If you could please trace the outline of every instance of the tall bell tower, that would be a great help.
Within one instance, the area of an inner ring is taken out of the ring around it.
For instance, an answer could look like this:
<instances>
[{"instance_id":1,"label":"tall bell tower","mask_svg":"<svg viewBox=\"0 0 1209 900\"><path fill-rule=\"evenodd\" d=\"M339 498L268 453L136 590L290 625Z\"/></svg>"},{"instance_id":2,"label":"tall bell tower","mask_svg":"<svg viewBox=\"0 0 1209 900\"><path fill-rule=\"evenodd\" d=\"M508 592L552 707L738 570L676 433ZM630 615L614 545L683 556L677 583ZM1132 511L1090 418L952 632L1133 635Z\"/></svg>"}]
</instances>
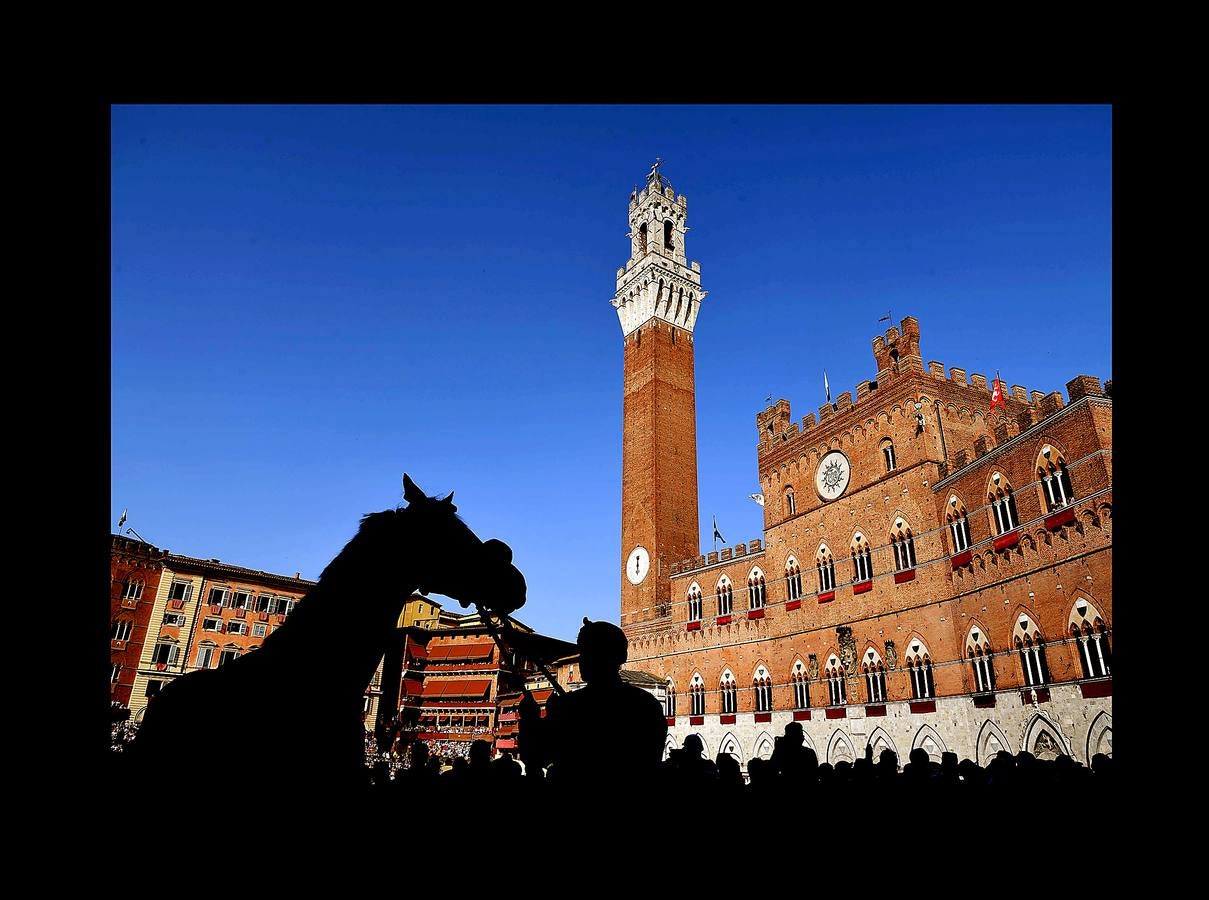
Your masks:
<instances>
[{"instance_id":1,"label":"tall bell tower","mask_svg":"<svg viewBox=\"0 0 1209 900\"><path fill-rule=\"evenodd\" d=\"M618 313L624 343L623 467L622 471L621 624L628 637L659 629L687 616L684 609L672 605L669 577L670 564L699 554L693 331L705 293L701 288L699 263L685 260L687 202L660 173L658 159L647 176L645 186L631 194L629 205L631 257L617 272L617 289L612 304Z\"/></svg>"}]
</instances>

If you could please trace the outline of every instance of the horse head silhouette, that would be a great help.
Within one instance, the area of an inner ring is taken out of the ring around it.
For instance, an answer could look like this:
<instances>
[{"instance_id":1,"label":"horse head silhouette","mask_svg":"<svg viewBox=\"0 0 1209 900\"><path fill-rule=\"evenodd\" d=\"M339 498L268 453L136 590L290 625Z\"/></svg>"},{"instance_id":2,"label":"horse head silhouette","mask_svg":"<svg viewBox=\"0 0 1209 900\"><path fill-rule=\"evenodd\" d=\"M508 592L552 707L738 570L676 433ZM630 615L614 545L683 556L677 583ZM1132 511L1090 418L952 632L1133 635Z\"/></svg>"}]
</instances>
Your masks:
<instances>
[{"instance_id":1,"label":"horse head silhouette","mask_svg":"<svg viewBox=\"0 0 1209 900\"><path fill-rule=\"evenodd\" d=\"M452 493L440 500L427 496L405 473L403 483L406 508L367 516L361 529L383 527L384 532L406 540L409 544L407 577L415 582L421 594L436 593L455 599L464 608L473 605L492 612L509 613L524 605L526 598L526 583L522 574L512 563L512 552L508 545L497 539L481 540L458 516Z\"/></svg>"}]
</instances>

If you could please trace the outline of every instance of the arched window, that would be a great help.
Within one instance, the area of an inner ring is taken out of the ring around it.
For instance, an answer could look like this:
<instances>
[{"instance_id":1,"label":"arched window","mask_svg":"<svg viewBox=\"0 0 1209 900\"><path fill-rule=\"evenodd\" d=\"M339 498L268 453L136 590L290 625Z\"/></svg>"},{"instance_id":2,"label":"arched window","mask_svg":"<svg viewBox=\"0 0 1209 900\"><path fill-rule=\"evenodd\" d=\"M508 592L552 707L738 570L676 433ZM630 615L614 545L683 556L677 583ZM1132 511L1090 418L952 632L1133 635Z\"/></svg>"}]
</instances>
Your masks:
<instances>
[{"instance_id":1,"label":"arched window","mask_svg":"<svg viewBox=\"0 0 1209 900\"><path fill-rule=\"evenodd\" d=\"M890 535L892 548L894 552L896 573L916 568L916 557L912 532L908 524L901 517L896 519Z\"/></svg>"},{"instance_id":2,"label":"arched window","mask_svg":"<svg viewBox=\"0 0 1209 900\"><path fill-rule=\"evenodd\" d=\"M865 678L868 702L873 703L886 702L886 689L885 666L880 656L874 648L868 648L862 661L861 668Z\"/></svg>"},{"instance_id":3,"label":"arched window","mask_svg":"<svg viewBox=\"0 0 1209 900\"><path fill-rule=\"evenodd\" d=\"M132 631L133 621L129 619L119 619L114 621L111 633L111 640L116 641L124 641L129 640Z\"/></svg>"},{"instance_id":4,"label":"arched window","mask_svg":"<svg viewBox=\"0 0 1209 900\"><path fill-rule=\"evenodd\" d=\"M1061 451L1047 443L1041 450L1036 463L1037 477L1043 488L1047 509L1051 512L1066 506L1074 499L1074 493L1065 459Z\"/></svg>"},{"instance_id":5,"label":"arched window","mask_svg":"<svg viewBox=\"0 0 1209 900\"><path fill-rule=\"evenodd\" d=\"M834 562L830 550L825 544L821 544L816 555L816 565L818 572L819 592L823 593L834 590L835 582Z\"/></svg>"},{"instance_id":6,"label":"arched window","mask_svg":"<svg viewBox=\"0 0 1209 900\"><path fill-rule=\"evenodd\" d=\"M952 542L954 554L959 553L969 548L971 542L969 526L966 510L964 503L954 494L949 497L949 508L946 513L946 521Z\"/></svg>"},{"instance_id":7,"label":"arched window","mask_svg":"<svg viewBox=\"0 0 1209 900\"><path fill-rule=\"evenodd\" d=\"M1022 614L1017 622L1014 632L1014 644L1019 654L1026 685L1030 687L1046 685L1050 681L1043 638L1038 628L1027 615Z\"/></svg>"},{"instance_id":8,"label":"arched window","mask_svg":"<svg viewBox=\"0 0 1209 900\"><path fill-rule=\"evenodd\" d=\"M200 644L195 662L195 666L200 669L206 669L213 668L214 664L214 655L217 648L215 642L205 641Z\"/></svg>"},{"instance_id":9,"label":"arched window","mask_svg":"<svg viewBox=\"0 0 1209 900\"><path fill-rule=\"evenodd\" d=\"M791 486L785 489L785 504L786 516L791 516L796 514L796 502L794 492ZM770 423L770 429L772 424Z\"/></svg>"},{"instance_id":10,"label":"arched window","mask_svg":"<svg viewBox=\"0 0 1209 900\"><path fill-rule=\"evenodd\" d=\"M796 660L791 675L794 692L794 708L799 710L806 709L810 706L809 693L809 683L804 665L800 660Z\"/></svg>"},{"instance_id":11,"label":"arched window","mask_svg":"<svg viewBox=\"0 0 1209 900\"><path fill-rule=\"evenodd\" d=\"M639 230L639 245L640 253L645 254L647 251L647 243L648 227L647 223L643 223Z\"/></svg>"},{"instance_id":12,"label":"arched window","mask_svg":"<svg viewBox=\"0 0 1209 900\"><path fill-rule=\"evenodd\" d=\"M791 601L801 599L802 593L801 570L795 558L791 555L786 562L786 579L788 587L788 599Z\"/></svg>"},{"instance_id":13,"label":"arched window","mask_svg":"<svg viewBox=\"0 0 1209 900\"><path fill-rule=\"evenodd\" d=\"M976 693L988 693L994 690L995 684L995 678L991 646L983 630L979 626L975 626L970 629L966 644L966 654L971 663L974 675Z\"/></svg>"},{"instance_id":14,"label":"arched window","mask_svg":"<svg viewBox=\"0 0 1209 900\"><path fill-rule=\"evenodd\" d=\"M737 684L732 673L728 668L723 674L720 682L721 704L721 714L737 714Z\"/></svg>"},{"instance_id":15,"label":"arched window","mask_svg":"<svg viewBox=\"0 0 1209 900\"><path fill-rule=\"evenodd\" d=\"M675 699L676 695L672 679L668 678L665 687L665 716L670 719L675 717L676 713L676 708Z\"/></svg>"},{"instance_id":16,"label":"arched window","mask_svg":"<svg viewBox=\"0 0 1209 900\"><path fill-rule=\"evenodd\" d=\"M1072 610L1069 627L1071 636L1078 644L1081 664L1085 678L1105 677L1111 674L1111 653L1109 640L1110 630L1097 610L1086 600L1080 597L1076 602Z\"/></svg>"},{"instance_id":17,"label":"arched window","mask_svg":"<svg viewBox=\"0 0 1209 900\"><path fill-rule=\"evenodd\" d=\"M894 447L891 439L887 438L882 440L880 445L887 473L896 470L896 463Z\"/></svg>"},{"instance_id":18,"label":"arched window","mask_svg":"<svg viewBox=\"0 0 1209 900\"><path fill-rule=\"evenodd\" d=\"M759 568L754 568L749 575L748 588L749 586L749 608L753 610L765 608L766 603L766 585L765 578L762 572Z\"/></svg>"},{"instance_id":19,"label":"arched window","mask_svg":"<svg viewBox=\"0 0 1209 900\"><path fill-rule=\"evenodd\" d=\"M771 712L773 707L772 690L773 683L767 669L763 666L758 666L753 679L753 692L755 700L755 712Z\"/></svg>"},{"instance_id":20,"label":"arched window","mask_svg":"<svg viewBox=\"0 0 1209 900\"><path fill-rule=\"evenodd\" d=\"M691 716L703 716L705 713L705 686L702 678L698 673L694 673L690 686Z\"/></svg>"},{"instance_id":21,"label":"arched window","mask_svg":"<svg viewBox=\"0 0 1209 900\"><path fill-rule=\"evenodd\" d=\"M674 227L672 221L668 220L664 222L664 247L670 250L674 249Z\"/></svg>"},{"instance_id":22,"label":"arched window","mask_svg":"<svg viewBox=\"0 0 1209 900\"><path fill-rule=\"evenodd\" d=\"M854 536L851 545L853 565L853 584L859 584L872 579L871 550L869 543L859 530Z\"/></svg>"},{"instance_id":23,"label":"arched window","mask_svg":"<svg viewBox=\"0 0 1209 900\"><path fill-rule=\"evenodd\" d=\"M922 641L916 638L911 640L908 644L906 658L906 663L911 680L913 699L918 700L930 699L935 697L935 690L930 656L927 648Z\"/></svg>"},{"instance_id":24,"label":"arched window","mask_svg":"<svg viewBox=\"0 0 1209 900\"><path fill-rule=\"evenodd\" d=\"M732 613L733 601L733 589L729 577L724 574L719 580L716 587L716 594L718 605L718 617L727 616Z\"/></svg>"},{"instance_id":25,"label":"arched window","mask_svg":"<svg viewBox=\"0 0 1209 900\"><path fill-rule=\"evenodd\" d=\"M825 668L825 676L828 686L830 705L834 706L846 704L846 681L847 673L845 667L833 653L828 659Z\"/></svg>"},{"instance_id":26,"label":"arched window","mask_svg":"<svg viewBox=\"0 0 1209 900\"><path fill-rule=\"evenodd\" d=\"M689 588L688 596L689 622L700 621L702 618L702 594L699 585L694 581Z\"/></svg>"},{"instance_id":27,"label":"arched window","mask_svg":"<svg viewBox=\"0 0 1209 900\"><path fill-rule=\"evenodd\" d=\"M129 579L124 582L121 599L141 599L144 585L142 580Z\"/></svg>"},{"instance_id":28,"label":"arched window","mask_svg":"<svg viewBox=\"0 0 1209 900\"><path fill-rule=\"evenodd\" d=\"M1019 518L1010 482L999 472L995 472L992 476L990 489L988 493L988 503L991 507L997 535L1005 534L1015 529L1019 523Z\"/></svg>"}]
</instances>

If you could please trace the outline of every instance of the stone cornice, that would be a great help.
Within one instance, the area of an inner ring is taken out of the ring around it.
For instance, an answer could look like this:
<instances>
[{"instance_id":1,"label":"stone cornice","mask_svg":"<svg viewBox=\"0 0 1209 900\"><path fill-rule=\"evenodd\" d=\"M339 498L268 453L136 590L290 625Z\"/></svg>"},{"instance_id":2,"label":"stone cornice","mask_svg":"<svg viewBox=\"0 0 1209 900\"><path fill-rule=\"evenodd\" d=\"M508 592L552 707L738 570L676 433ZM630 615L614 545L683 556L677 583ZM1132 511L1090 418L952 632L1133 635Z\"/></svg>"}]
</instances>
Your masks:
<instances>
[{"instance_id":1,"label":"stone cornice","mask_svg":"<svg viewBox=\"0 0 1209 900\"><path fill-rule=\"evenodd\" d=\"M316 585L315 581L252 569L215 561L193 558L169 553L164 562L165 567L173 571L180 571L201 574L211 577L217 575L240 581L266 583L281 587L305 591Z\"/></svg>"}]
</instances>

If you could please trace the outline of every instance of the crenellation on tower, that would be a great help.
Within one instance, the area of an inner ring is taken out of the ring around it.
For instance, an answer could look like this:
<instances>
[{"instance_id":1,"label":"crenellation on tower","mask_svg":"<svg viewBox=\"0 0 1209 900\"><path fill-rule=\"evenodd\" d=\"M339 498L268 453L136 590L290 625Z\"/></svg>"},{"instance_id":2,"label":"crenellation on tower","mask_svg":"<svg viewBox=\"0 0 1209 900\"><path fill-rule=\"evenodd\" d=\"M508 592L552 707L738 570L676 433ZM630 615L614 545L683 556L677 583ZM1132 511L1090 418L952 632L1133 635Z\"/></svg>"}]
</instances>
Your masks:
<instances>
[{"instance_id":1,"label":"crenellation on tower","mask_svg":"<svg viewBox=\"0 0 1209 900\"><path fill-rule=\"evenodd\" d=\"M1080 374L1066 384L1069 401L1072 403L1085 396L1101 397L1105 394L1101 388L1099 378Z\"/></svg>"},{"instance_id":2,"label":"crenellation on tower","mask_svg":"<svg viewBox=\"0 0 1209 900\"><path fill-rule=\"evenodd\" d=\"M1040 402L1040 410L1043 416L1047 417L1061 410L1064 406L1064 402L1061 393L1057 391L1053 391L1042 398Z\"/></svg>"},{"instance_id":3,"label":"crenellation on tower","mask_svg":"<svg viewBox=\"0 0 1209 900\"><path fill-rule=\"evenodd\" d=\"M976 388L982 391L990 392L990 389L987 378L985 375L978 373L972 373L970 376L970 383Z\"/></svg>"}]
</instances>

